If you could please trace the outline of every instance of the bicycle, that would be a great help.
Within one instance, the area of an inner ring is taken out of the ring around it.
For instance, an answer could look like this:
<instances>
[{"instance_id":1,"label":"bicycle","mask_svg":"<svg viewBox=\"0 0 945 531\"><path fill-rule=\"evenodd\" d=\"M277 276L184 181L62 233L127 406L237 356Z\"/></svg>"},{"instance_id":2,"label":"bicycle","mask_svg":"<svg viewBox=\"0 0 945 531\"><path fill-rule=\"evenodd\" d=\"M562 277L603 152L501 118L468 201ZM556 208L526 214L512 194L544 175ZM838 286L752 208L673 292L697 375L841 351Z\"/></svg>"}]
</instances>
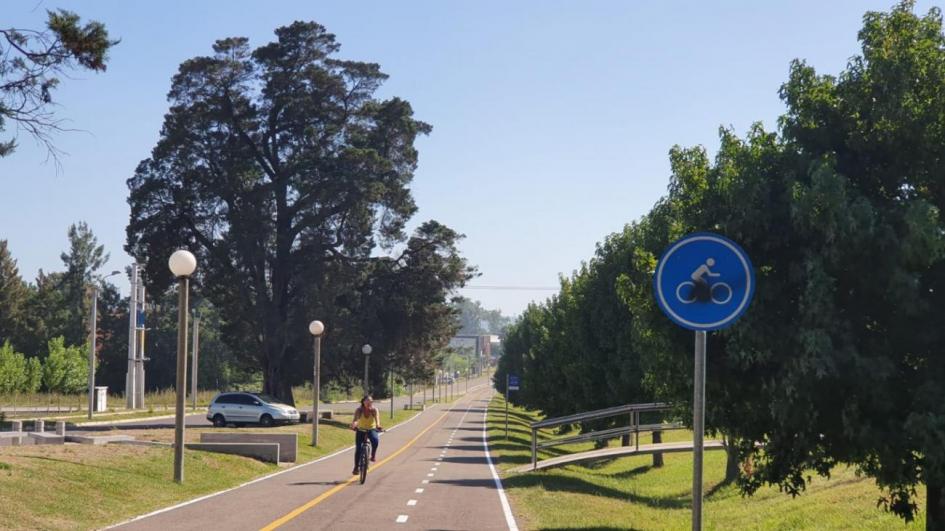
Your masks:
<instances>
[{"instance_id":1,"label":"bicycle","mask_svg":"<svg viewBox=\"0 0 945 531\"><path fill-rule=\"evenodd\" d=\"M369 437L365 436L361 446L361 451L358 465L359 469L359 483L364 484L366 480L370 460L370 456L372 452L372 445ZM373 430L366 430L358 428L353 431L367 433ZM382 429L375 430L382 433L383 429Z\"/></svg>"},{"instance_id":2,"label":"bicycle","mask_svg":"<svg viewBox=\"0 0 945 531\"><path fill-rule=\"evenodd\" d=\"M712 302L720 305L728 303L732 299L733 293L732 289L726 282L712 283L709 289L709 294ZM677 299L684 304L690 304L696 302L697 298L695 294L695 283L691 281L684 281L677 286L676 293ZM689 287L688 296L684 296L683 288ZM716 288L721 288L717 294Z\"/></svg>"}]
</instances>

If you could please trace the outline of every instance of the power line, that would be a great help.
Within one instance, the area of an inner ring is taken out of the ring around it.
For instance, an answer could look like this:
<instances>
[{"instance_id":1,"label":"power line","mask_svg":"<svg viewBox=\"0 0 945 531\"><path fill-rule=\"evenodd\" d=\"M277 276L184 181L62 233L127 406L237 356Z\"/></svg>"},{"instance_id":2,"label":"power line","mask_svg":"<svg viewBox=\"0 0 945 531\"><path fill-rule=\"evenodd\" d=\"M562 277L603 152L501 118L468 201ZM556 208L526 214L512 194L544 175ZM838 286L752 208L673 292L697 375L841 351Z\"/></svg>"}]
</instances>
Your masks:
<instances>
[{"instance_id":1,"label":"power line","mask_svg":"<svg viewBox=\"0 0 945 531\"><path fill-rule=\"evenodd\" d=\"M558 291L560 287L532 286L508 286L486 285L474 285L472 286L466 286L459 289L482 290L504 290L527 291Z\"/></svg>"}]
</instances>

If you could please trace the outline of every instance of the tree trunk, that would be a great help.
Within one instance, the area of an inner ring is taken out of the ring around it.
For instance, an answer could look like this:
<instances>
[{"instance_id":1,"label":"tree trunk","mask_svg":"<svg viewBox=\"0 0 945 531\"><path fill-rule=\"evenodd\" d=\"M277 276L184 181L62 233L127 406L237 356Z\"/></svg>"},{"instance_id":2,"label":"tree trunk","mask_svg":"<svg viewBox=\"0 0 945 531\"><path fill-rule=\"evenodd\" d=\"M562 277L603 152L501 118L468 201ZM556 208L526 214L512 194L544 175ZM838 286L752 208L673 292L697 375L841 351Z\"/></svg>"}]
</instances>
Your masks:
<instances>
[{"instance_id":1,"label":"tree trunk","mask_svg":"<svg viewBox=\"0 0 945 531\"><path fill-rule=\"evenodd\" d=\"M941 485L929 484L927 487L927 504L926 527L926 531L945 531L945 488Z\"/></svg>"},{"instance_id":2,"label":"tree trunk","mask_svg":"<svg viewBox=\"0 0 945 531\"><path fill-rule=\"evenodd\" d=\"M263 392L270 395L291 406L295 406L294 398L292 392L292 386L283 369L283 359L274 359L270 358L267 363L264 374L263 387Z\"/></svg>"},{"instance_id":3,"label":"tree trunk","mask_svg":"<svg viewBox=\"0 0 945 531\"><path fill-rule=\"evenodd\" d=\"M724 441L724 446L726 454L726 464L725 477L724 482L729 483L734 481L738 478L739 472L739 465L738 456L731 439L725 436Z\"/></svg>"}]
</instances>

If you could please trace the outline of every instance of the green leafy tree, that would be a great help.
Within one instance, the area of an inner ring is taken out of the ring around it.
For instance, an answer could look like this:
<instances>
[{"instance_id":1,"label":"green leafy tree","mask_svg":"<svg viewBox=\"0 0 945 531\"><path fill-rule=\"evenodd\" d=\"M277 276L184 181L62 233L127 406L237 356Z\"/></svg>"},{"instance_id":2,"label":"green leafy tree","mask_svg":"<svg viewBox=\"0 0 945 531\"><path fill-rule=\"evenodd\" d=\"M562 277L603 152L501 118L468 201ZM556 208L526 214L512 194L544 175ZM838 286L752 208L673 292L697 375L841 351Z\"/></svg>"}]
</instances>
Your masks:
<instances>
[{"instance_id":1,"label":"green leafy tree","mask_svg":"<svg viewBox=\"0 0 945 531\"><path fill-rule=\"evenodd\" d=\"M63 337L58 337L49 341L48 348L48 353L43 363L43 386L45 390L51 392L72 393L79 392L87 386L88 372L88 361L82 346L66 346Z\"/></svg>"},{"instance_id":2,"label":"green leafy tree","mask_svg":"<svg viewBox=\"0 0 945 531\"><path fill-rule=\"evenodd\" d=\"M23 354L15 351L9 341L5 341L0 349L0 393L6 394L25 391L27 384L27 365L26 360Z\"/></svg>"},{"instance_id":3,"label":"green leafy tree","mask_svg":"<svg viewBox=\"0 0 945 531\"><path fill-rule=\"evenodd\" d=\"M34 356L26 359L25 373L25 377L22 390L25 393L35 393L41 390L43 373L42 370L42 364L39 358Z\"/></svg>"},{"instance_id":4,"label":"green leafy tree","mask_svg":"<svg viewBox=\"0 0 945 531\"><path fill-rule=\"evenodd\" d=\"M77 14L65 10L47 11L46 30L9 28L0 30L0 131L4 130L6 120L12 121L18 128L26 131L49 149L50 154L55 157L56 151L50 134L62 130L61 123L52 112L52 93L59 84L61 78L78 69L101 71L106 70L107 51L118 42L110 39L103 24L93 21L82 25ZM0 158L15 150L15 139L0 143Z\"/></svg>"},{"instance_id":5,"label":"green leafy tree","mask_svg":"<svg viewBox=\"0 0 945 531\"><path fill-rule=\"evenodd\" d=\"M98 282L94 277L110 257L84 221L70 226L68 230L69 250L59 255L65 268L60 281L60 289L67 314L57 333L64 336L67 344L80 344L88 339L91 300L90 289L93 282Z\"/></svg>"},{"instance_id":6,"label":"green leafy tree","mask_svg":"<svg viewBox=\"0 0 945 531\"><path fill-rule=\"evenodd\" d=\"M170 282L165 259L178 247L187 247L198 255L200 288L224 317L223 337L238 358L263 369L264 391L291 402L291 385L298 377L291 365L309 357L311 338L304 335L313 310L330 306L361 278L379 246L388 249L405 239L404 225L416 209L408 187L417 163L416 136L430 132L430 126L414 119L410 104L401 99L378 100L374 94L386 77L376 64L338 59L336 38L317 23L298 22L276 29L277 40L251 51L246 38L223 39L214 44L214 55L184 61L173 81L169 97L172 102L158 144L129 181L131 218L127 231L127 251L148 265L147 277L153 292L162 291Z\"/></svg>"}]
</instances>

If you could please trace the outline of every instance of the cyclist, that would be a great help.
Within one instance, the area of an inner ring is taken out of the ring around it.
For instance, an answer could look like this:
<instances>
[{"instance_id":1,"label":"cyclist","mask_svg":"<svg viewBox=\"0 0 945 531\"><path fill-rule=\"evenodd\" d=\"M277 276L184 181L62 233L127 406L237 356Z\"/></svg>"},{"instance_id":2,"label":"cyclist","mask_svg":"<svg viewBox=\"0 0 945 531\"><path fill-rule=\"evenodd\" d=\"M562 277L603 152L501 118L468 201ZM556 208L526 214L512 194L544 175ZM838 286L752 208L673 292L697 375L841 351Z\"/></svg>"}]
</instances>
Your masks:
<instances>
[{"instance_id":1,"label":"cyclist","mask_svg":"<svg viewBox=\"0 0 945 531\"><path fill-rule=\"evenodd\" d=\"M699 266L691 275L692 280L698 284L700 282L707 282L707 278L703 278L704 275L708 277L718 277L722 274L712 272L710 268L715 266L715 260L712 258L708 258L705 264Z\"/></svg>"},{"instance_id":2,"label":"cyclist","mask_svg":"<svg viewBox=\"0 0 945 531\"><path fill-rule=\"evenodd\" d=\"M383 430L381 425L379 411L373 407L373 398L369 395L361 398L361 405L355 410L354 417L351 428L356 431L354 466L353 475L357 475L360 471L359 465L360 461L364 437L368 437L372 447L372 451L370 459L374 463L379 442L378 432Z\"/></svg>"}]
</instances>

